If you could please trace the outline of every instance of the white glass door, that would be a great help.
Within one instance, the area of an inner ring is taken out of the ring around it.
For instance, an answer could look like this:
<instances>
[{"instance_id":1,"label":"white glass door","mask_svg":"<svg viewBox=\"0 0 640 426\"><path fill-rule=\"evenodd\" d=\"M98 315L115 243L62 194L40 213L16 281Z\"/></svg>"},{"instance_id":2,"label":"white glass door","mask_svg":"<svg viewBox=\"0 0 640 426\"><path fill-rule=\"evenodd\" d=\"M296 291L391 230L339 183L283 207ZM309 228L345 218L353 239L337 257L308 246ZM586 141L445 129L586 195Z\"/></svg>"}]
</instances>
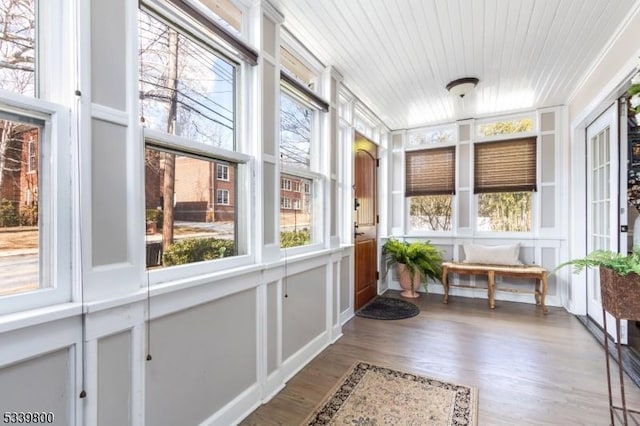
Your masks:
<instances>
[{"instance_id":1,"label":"white glass door","mask_svg":"<svg viewBox=\"0 0 640 426\"><path fill-rule=\"evenodd\" d=\"M621 181L618 114L617 103L613 105L587 127L587 253L597 250L606 250L617 251L621 250L620 241L620 227L621 223L620 194ZM588 269L587 274L587 313L600 327L604 325L600 292L599 273L598 269ZM607 329L614 339L616 334L615 323L612 317L607 313ZM627 326L626 321L621 321L621 343L627 343ZM624 211L626 215L626 203Z\"/></svg>"}]
</instances>

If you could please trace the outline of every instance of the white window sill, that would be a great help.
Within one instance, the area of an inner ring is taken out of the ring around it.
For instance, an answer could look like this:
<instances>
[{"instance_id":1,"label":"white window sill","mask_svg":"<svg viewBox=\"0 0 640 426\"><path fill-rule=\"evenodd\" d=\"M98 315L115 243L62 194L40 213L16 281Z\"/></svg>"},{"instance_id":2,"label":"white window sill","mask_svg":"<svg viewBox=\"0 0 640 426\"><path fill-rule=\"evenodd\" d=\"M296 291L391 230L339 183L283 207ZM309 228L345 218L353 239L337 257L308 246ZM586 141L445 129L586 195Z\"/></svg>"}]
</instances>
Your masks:
<instances>
[{"instance_id":1,"label":"white window sill","mask_svg":"<svg viewBox=\"0 0 640 426\"><path fill-rule=\"evenodd\" d=\"M34 326L58 320L80 315L82 314L82 303L64 303L36 309L13 313L0 316L0 333L16 330L22 328Z\"/></svg>"}]
</instances>

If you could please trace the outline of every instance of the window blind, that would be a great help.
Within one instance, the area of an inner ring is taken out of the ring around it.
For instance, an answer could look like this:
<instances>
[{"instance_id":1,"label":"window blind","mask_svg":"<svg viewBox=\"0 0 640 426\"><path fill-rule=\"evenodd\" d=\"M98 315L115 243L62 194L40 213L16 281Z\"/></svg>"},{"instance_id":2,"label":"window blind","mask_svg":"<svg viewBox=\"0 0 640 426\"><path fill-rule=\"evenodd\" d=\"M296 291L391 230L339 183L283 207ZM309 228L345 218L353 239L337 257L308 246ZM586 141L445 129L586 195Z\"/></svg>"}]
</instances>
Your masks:
<instances>
[{"instance_id":1,"label":"window blind","mask_svg":"<svg viewBox=\"0 0 640 426\"><path fill-rule=\"evenodd\" d=\"M414 151L409 151L405 153L405 171L406 175L405 186L405 196L436 195L455 194L455 146Z\"/></svg>"},{"instance_id":2,"label":"window blind","mask_svg":"<svg viewBox=\"0 0 640 426\"><path fill-rule=\"evenodd\" d=\"M511 192L536 191L536 137L493 142L479 143L474 144L474 193Z\"/></svg>"},{"instance_id":3,"label":"window blind","mask_svg":"<svg viewBox=\"0 0 640 426\"><path fill-rule=\"evenodd\" d=\"M327 113L329 109L329 103L323 99L311 90L282 70L280 74L281 80L281 86L289 95L313 108Z\"/></svg>"},{"instance_id":4,"label":"window blind","mask_svg":"<svg viewBox=\"0 0 640 426\"><path fill-rule=\"evenodd\" d=\"M205 27L216 35L235 50L238 57L253 66L257 65L258 53L248 44L238 38L217 22L205 16L185 0L168 0L171 4L186 15Z\"/></svg>"}]
</instances>

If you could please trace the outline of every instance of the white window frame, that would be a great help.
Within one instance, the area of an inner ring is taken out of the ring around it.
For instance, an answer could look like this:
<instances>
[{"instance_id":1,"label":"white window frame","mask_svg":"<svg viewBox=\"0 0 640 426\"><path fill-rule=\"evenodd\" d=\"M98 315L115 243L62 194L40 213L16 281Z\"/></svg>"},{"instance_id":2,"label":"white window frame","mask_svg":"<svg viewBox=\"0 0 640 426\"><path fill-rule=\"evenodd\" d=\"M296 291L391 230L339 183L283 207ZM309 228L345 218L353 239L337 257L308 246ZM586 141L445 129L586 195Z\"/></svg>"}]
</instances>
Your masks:
<instances>
[{"instance_id":1,"label":"white window frame","mask_svg":"<svg viewBox=\"0 0 640 426\"><path fill-rule=\"evenodd\" d=\"M299 199L293 199L292 202L292 206L291 208L295 210L301 210L301 200Z\"/></svg>"},{"instance_id":2,"label":"white window frame","mask_svg":"<svg viewBox=\"0 0 640 426\"><path fill-rule=\"evenodd\" d=\"M292 187L292 191L297 192L301 192L301 181L299 180L295 180L297 181L293 181Z\"/></svg>"},{"instance_id":3,"label":"white window frame","mask_svg":"<svg viewBox=\"0 0 640 426\"><path fill-rule=\"evenodd\" d=\"M217 165L216 163L216 176L218 180L225 181L229 181L229 169L228 165L218 163ZM220 176L222 173L222 177Z\"/></svg>"},{"instance_id":4,"label":"white window frame","mask_svg":"<svg viewBox=\"0 0 640 426\"><path fill-rule=\"evenodd\" d=\"M241 87L248 82L245 72L247 65L237 58L232 49L219 43L217 38L187 17L175 12L174 8L156 0L142 0L141 5L143 10L148 9L158 16L175 24L174 28L184 35L196 37L194 41L210 40L204 45L222 59L234 65L235 79L235 117L234 128L235 146L234 151L192 141L182 137L142 127L141 132L145 147L149 141L154 148L194 155L217 164L218 161L226 161L237 165L234 178L237 190L235 196L237 216L236 230L244 230L236 233L236 245L246 249L246 254L241 254L231 257L168 267L149 271L149 283L153 284L188 279L195 279L199 276L232 268L250 265L255 262L255 255L251 249L252 241L249 229L253 225L251 216L243 212L252 211L249 185L253 171L252 157L242 152L252 148L239 136L247 132L247 124L243 121L247 116L247 106L243 106L239 99L244 94ZM246 19L243 12L243 26ZM202 8L197 8L202 12ZM145 267L144 262L141 267Z\"/></svg>"},{"instance_id":5,"label":"white window frame","mask_svg":"<svg viewBox=\"0 0 640 426\"><path fill-rule=\"evenodd\" d=\"M531 204L531 227L530 231L517 232L511 231L484 231L478 230L477 224L478 220L479 200L479 194L473 194L473 204L472 221L471 225L474 235L484 238L492 237L499 238L532 238L539 233L538 226L539 221L537 216L539 212L537 205L539 201L540 175L539 169L540 165L540 154L541 146L539 142L536 145L536 167L538 168L537 179L537 184L538 190L532 193ZM531 115L527 114L523 114L511 116L503 116L484 120L490 123L500 121L516 120L526 118L533 118L533 131L527 132L510 133L502 135L496 135L479 139L470 144L471 162L473 166L474 162L473 153L475 144L479 144L487 142L493 142L538 136L537 127L537 115L532 112ZM475 170L472 165L471 178L472 181L470 189L473 193L473 182ZM479 129L479 124L476 123L476 129Z\"/></svg>"},{"instance_id":6,"label":"white window frame","mask_svg":"<svg viewBox=\"0 0 640 426\"><path fill-rule=\"evenodd\" d=\"M406 234L410 236L421 237L441 237L450 236L457 232L457 207L458 193L451 195L451 207L452 211L451 216L451 230L419 230L411 228L410 197L404 197L405 209L405 222Z\"/></svg>"},{"instance_id":7,"label":"white window frame","mask_svg":"<svg viewBox=\"0 0 640 426\"><path fill-rule=\"evenodd\" d=\"M310 155L311 159L309 169L305 169L281 165L280 170L281 175L285 175L309 180L312 182L305 182L299 181L301 188L308 189L304 194L313 194L309 201L312 207L311 212L311 243L298 246L284 248L280 247L281 251L286 249L288 254L300 254L320 249L324 246L323 209L323 189L325 185L326 178L322 173L315 171L320 169L321 165L320 150L320 125L321 115L319 111L296 98L291 98L296 102L300 103L311 110L312 114L311 125L311 134ZM289 182L288 189L283 188L281 183L281 190L292 191L293 187L291 183L291 178L280 178Z\"/></svg>"},{"instance_id":8,"label":"white window frame","mask_svg":"<svg viewBox=\"0 0 640 426\"><path fill-rule=\"evenodd\" d=\"M216 192L216 204L219 205L229 205L229 190L223 189L217 189ZM219 200L222 199L222 201Z\"/></svg>"},{"instance_id":9,"label":"white window frame","mask_svg":"<svg viewBox=\"0 0 640 426\"><path fill-rule=\"evenodd\" d=\"M77 191L70 191L73 184L72 164L71 160L75 142L70 142L70 114L68 109L41 99L24 96L0 89L0 110L20 116L41 120L44 124L41 132L39 154L45 161L40 162L41 171L39 177L39 283L41 288L33 291L0 297L0 315L43 307L50 305L68 302L72 300L73 273L72 266L74 234L72 230L73 213L79 201Z\"/></svg>"},{"instance_id":10,"label":"white window frame","mask_svg":"<svg viewBox=\"0 0 640 426\"><path fill-rule=\"evenodd\" d=\"M291 191L291 187L292 187L291 183L291 179L285 178L281 178L281 182L280 189L283 190L287 191Z\"/></svg>"},{"instance_id":11,"label":"white window frame","mask_svg":"<svg viewBox=\"0 0 640 426\"><path fill-rule=\"evenodd\" d=\"M32 174L36 172L38 167L37 155L34 148L35 142L30 135L28 142L27 174Z\"/></svg>"},{"instance_id":12,"label":"white window frame","mask_svg":"<svg viewBox=\"0 0 640 426\"><path fill-rule=\"evenodd\" d=\"M455 146L455 156L456 160L455 169L455 185L456 193L451 195L452 201L451 230L445 231L421 230L413 230L410 225L410 202L409 197L403 197L404 203L404 221L403 225L406 235L418 237L445 237L458 234L458 200L460 187L459 182L459 149L458 134L457 129L454 132L454 141L449 143L422 145L412 145L411 148L404 149L402 160L402 172L404 177L406 167L404 154L407 152L441 148ZM433 128L436 131L451 128L448 126L439 126ZM430 132L431 128L421 128L419 133ZM403 185L407 184L403 178ZM402 189L404 195L405 186Z\"/></svg>"},{"instance_id":13,"label":"white window frame","mask_svg":"<svg viewBox=\"0 0 640 426\"><path fill-rule=\"evenodd\" d=\"M236 178L243 182L252 174L248 170L242 170L243 166L248 169L251 158L249 155L203 144L194 142L181 137L150 129L142 128L143 139L146 146L176 153L180 152L197 156L214 163L221 160L237 164ZM247 253L225 258L191 263L161 268L148 271L150 284L156 284L169 281L191 278L208 273L221 271L226 269L249 265L254 261L254 255L247 249ZM238 211L236 229L247 229L247 216L239 213L243 210L251 210L243 208L244 200L238 197L236 204ZM248 232L243 233L237 232L236 237L236 244L240 247L248 247L250 236ZM139 236L144 240L144 234Z\"/></svg>"},{"instance_id":14,"label":"white window frame","mask_svg":"<svg viewBox=\"0 0 640 426\"><path fill-rule=\"evenodd\" d=\"M291 199L288 197L281 197L281 209L287 209L285 210L291 209Z\"/></svg>"}]
</instances>

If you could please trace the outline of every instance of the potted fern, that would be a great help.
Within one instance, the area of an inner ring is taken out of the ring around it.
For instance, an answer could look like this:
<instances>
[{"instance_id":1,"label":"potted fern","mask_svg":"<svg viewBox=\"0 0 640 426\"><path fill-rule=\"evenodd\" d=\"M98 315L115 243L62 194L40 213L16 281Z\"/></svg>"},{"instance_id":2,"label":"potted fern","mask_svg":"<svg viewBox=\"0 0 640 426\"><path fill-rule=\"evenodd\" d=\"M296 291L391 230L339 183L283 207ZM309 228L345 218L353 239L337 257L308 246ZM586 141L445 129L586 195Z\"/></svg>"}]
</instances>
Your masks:
<instances>
[{"instance_id":1,"label":"potted fern","mask_svg":"<svg viewBox=\"0 0 640 426\"><path fill-rule=\"evenodd\" d=\"M586 268L598 268L600 272L600 284L602 304L605 309L615 317L622 319L631 319L636 320L640 319L640 249L634 248L633 252L628 255L606 250L597 250L590 253L585 257L568 261L556 267L554 271L566 266L573 266L573 273L580 273Z\"/></svg>"},{"instance_id":2,"label":"potted fern","mask_svg":"<svg viewBox=\"0 0 640 426\"><path fill-rule=\"evenodd\" d=\"M441 277L441 269L442 259L441 252L437 249L428 241L420 241L412 242L400 241L396 239L390 239L382 246L382 257L387 266L387 270L395 265L397 267L397 271L400 284L404 291L401 292L401 296L409 298L415 298L420 297L416 290L422 282L425 292L428 291L427 284L429 278L438 279Z\"/></svg>"}]
</instances>

